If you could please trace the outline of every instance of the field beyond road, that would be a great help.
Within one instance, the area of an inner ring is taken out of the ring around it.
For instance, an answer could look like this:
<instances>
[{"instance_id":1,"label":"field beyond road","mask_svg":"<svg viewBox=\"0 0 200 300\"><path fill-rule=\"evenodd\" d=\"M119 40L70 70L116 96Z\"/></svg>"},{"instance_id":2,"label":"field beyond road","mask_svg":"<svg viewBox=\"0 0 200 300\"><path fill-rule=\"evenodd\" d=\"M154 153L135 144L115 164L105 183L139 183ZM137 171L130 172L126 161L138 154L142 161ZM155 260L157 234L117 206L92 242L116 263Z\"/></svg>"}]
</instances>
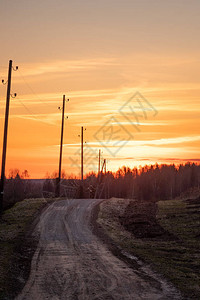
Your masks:
<instances>
[{"instance_id":1,"label":"field beyond road","mask_svg":"<svg viewBox=\"0 0 200 300\"><path fill-rule=\"evenodd\" d=\"M103 230L112 240L115 245L130 257L137 262L137 258L140 258L143 262L147 263L155 270L170 280L183 294L188 299L200 299L200 205L200 198L192 199L183 199L160 201L156 204L154 208L151 208L152 204L147 202L138 204L135 200L118 199L113 198L100 204L100 209L98 223Z\"/></svg>"}]
</instances>

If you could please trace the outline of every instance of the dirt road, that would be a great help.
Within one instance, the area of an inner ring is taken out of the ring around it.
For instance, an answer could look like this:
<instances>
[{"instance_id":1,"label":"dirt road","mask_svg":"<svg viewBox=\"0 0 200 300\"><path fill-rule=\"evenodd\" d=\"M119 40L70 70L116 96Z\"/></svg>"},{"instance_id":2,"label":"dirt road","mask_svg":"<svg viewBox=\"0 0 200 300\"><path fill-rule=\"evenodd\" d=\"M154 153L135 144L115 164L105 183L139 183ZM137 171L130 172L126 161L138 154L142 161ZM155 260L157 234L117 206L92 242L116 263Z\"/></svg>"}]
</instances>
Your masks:
<instances>
[{"instance_id":1,"label":"dirt road","mask_svg":"<svg viewBox=\"0 0 200 300\"><path fill-rule=\"evenodd\" d=\"M164 299L181 299L174 289L165 282L156 279L147 274L146 279L143 273L142 277L139 270L134 270L125 263L113 255L107 248L91 231L90 224L91 209L102 200L87 199L81 200L75 200L64 200L54 203L48 207L41 216L37 229L40 233L40 240L32 261L31 272L29 279L22 292L16 299L19 300L26 299L30 300L59 299L73 299L86 300L101 299L105 300L118 299L145 299L149 300Z\"/></svg>"}]
</instances>

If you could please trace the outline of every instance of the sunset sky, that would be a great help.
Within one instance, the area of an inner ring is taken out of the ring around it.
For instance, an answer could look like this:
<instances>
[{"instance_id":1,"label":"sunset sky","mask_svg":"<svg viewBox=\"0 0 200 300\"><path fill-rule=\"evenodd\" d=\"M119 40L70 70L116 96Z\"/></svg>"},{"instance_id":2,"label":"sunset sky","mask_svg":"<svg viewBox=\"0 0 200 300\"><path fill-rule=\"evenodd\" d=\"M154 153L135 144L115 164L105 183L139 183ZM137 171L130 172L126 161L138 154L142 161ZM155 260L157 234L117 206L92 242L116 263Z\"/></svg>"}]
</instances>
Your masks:
<instances>
[{"instance_id":1,"label":"sunset sky","mask_svg":"<svg viewBox=\"0 0 200 300\"><path fill-rule=\"evenodd\" d=\"M108 160L107 169L114 171L124 165L131 167L154 163L180 163L189 161L200 162L200 18L200 0L100 0L80 1L54 0L0 0L1 45L0 50L0 79L7 80L8 62L12 58L14 66L19 65L19 70L12 73L12 93L17 93L17 98L11 99L10 108L6 174L13 168L27 169L32 178L43 178L47 172L51 173L58 169L61 116L58 106L62 106L63 93L71 100L66 103L66 113L63 155L63 167L68 175L73 174L79 175L80 151L80 128L84 125L85 155L85 171L97 170L98 162L97 153L100 148L103 152L102 156ZM6 90L6 85L0 85L0 149L2 150Z\"/></svg>"}]
</instances>

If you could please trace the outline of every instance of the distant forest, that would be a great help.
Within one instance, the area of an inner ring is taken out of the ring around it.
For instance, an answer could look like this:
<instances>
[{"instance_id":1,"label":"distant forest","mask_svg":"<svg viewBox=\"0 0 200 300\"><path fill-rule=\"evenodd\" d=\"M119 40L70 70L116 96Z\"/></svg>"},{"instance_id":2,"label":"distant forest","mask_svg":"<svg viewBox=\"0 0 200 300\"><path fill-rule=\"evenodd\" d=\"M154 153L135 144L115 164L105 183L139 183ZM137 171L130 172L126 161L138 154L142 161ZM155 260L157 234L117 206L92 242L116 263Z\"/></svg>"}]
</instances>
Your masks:
<instances>
[{"instance_id":1,"label":"distant forest","mask_svg":"<svg viewBox=\"0 0 200 300\"><path fill-rule=\"evenodd\" d=\"M125 166L119 169L116 173L109 172L105 175L104 173L102 182L106 182L106 186L105 190L102 195L103 198L117 197L124 198L135 198L139 200L161 200L171 199L176 197L187 190L194 187L200 187L200 165L198 164L188 162L184 165L182 164L175 166L174 164L170 165L163 164L161 165L156 164L156 165L147 166L147 165L139 169L137 168L131 169Z\"/></svg>"},{"instance_id":2,"label":"distant forest","mask_svg":"<svg viewBox=\"0 0 200 300\"><path fill-rule=\"evenodd\" d=\"M102 198L102 199L114 197L136 199L143 201L154 201L171 199L176 197L189 189L200 187L200 164L191 163L187 163L176 166L174 164L170 165L154 165L131 169L125 166L121 168L116 172L98 173L100 174L90 173L86 175L83 184L83 192L81 196L84 198ZM29 179L29 175L27 170L21 173L16 169L10 171L9 175L5 182L4 209L11 207L15 203L24 199L47 197L55 197L56 171L49 178L43 179ZM79 198L81 181L75 178L66 179L64 171L61 182L61 197L74 198Z\"/></svg>"}]
</instances>

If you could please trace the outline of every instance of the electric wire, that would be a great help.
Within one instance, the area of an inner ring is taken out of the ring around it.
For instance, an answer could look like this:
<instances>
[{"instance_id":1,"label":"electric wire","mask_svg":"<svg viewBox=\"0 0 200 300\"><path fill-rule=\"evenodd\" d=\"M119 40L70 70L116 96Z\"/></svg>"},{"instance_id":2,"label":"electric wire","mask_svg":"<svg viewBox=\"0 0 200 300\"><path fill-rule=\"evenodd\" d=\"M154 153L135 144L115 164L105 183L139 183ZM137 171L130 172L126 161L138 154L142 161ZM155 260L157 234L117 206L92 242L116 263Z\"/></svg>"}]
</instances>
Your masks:
<instances>
[{"instance_id":1,"label":"electric wire","mask_svg":"<svg viewBox=\"0 0 200 300\"><path fill-rule=\"evenodd\" d=\"M17 98L15 99L25 108L27 112L29 112L30 115L36 120L42 123L55 126L59 126L57 124L53 124L47 121L45 121L35 115L38 115L36 114L25 105L22 100L21 100Z\"/></svg>"},{"instance_id":2,"label":"electric wire","mask_svg":"<svg viewBox=\"0 0 200 300\"><path fill-rule=\"evenodd\" d=\"M27 81L25 77L20 70L19 68L17 73L20 78L28 88L31 92L31 96L32 95L38 100L46 106L48 106L52 108L52 105L51 105L47 102L41 99L38 95L33 89ZM24 108L34 119L42 123L52 125L58 126L60 125L50 123L46 121L42 120L36 116L37 114L26 105L22 100L17 97L16 99ZM70 119L68 119L68 122L67 122L70 128L70 132L72 133L72 138L73 136L72 144L73 142L76 144L78 140L78 133L74 128ZM0 100L0 102L3 102L5 100ZM7 69L7 67L3 67L6 69Z\"/></svg>"},{"instance_id":3,"label":"electric wire","mask_svg":"<svg viewBox=\"0 0 200 300\"><path fill-rule=\"evenodd\" d=\"M47 102L46 102L39 97L38 95L33 89L27 81L24 76L18 68L18 72L20 73L18 73L21 78L29 89L31 91L32 95L34 95L37 99L38 100L44 104L46 105L44 106L48 106L51 107L49 106L53 107Z\"/></svg>"}]
</instances>

